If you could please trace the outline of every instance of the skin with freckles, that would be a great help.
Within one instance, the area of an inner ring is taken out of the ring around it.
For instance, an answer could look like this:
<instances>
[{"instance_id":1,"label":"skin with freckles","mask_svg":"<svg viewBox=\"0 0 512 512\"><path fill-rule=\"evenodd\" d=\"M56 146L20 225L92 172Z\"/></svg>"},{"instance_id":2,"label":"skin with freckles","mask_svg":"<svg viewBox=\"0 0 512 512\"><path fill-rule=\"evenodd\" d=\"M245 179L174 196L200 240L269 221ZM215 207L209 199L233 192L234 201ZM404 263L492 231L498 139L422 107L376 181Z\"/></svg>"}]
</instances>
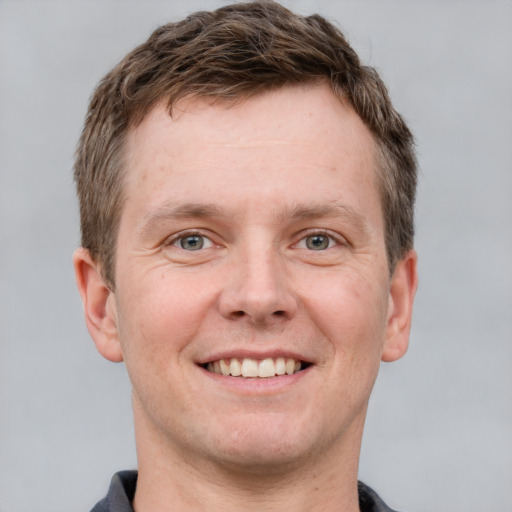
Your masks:
<instances>
[{"instance_id":1,"label":"skin with freckles","mask_svg":"<svg viewBox=\"0 0 512 512\"><path fill-rule=\"evenodd\" d=\"M407 350L412 303L416 285L416 254L412 251L399 262L390 280L372 136L354 111L323 85L305 87L288 87L257 96L235 105L190 98L181 101L170 117L163 105L156 106L130 134L127 147L125 197L118 238L114 293L103 284L96 264L83 249L74 254L77 278L84 301L88 326L100 352L111 361L125 361L132 383L140 477L134 504L137 512L168 510L171 503L178 510L238 510L242 498L245 510L336 510L357 511L357 463L367 403L381 360L394 361ZM216 374L206 369L208 363L236 357L257 359L284 357L302 361L303 370L293 374L254 380Z\"/></svg>"}]
</instances>

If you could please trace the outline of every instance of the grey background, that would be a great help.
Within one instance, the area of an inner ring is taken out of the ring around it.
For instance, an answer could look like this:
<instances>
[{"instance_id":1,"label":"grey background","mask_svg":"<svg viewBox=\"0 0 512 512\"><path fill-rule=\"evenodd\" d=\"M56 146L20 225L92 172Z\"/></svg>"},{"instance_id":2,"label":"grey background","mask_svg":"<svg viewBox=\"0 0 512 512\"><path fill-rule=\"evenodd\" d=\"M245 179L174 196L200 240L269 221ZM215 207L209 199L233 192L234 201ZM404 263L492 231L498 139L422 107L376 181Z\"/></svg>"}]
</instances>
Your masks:
<instances>
[{"instance_id":1,"label":"grey background","mask_svg":"<svg viewBox=\"0 0 512 512\"><path fill-rule=\"evenodd\" d=\"M379 491L393 507L411 512L509 512L512 477L512 200L512 1L338 1L290 0L283 3L305 14L317 11L338 22L364 60L380 69L395 103L416 134L422 172L417 211L417 245L420 255L420 282L409 354L400 362L384 365L372 399L362 453L360 477ZM179 2L95 0L42 1L0 0L0 512L86 512L105 492L111 475L117 470L136 466L128 381L123 366L106 362L96 353L86 331L72 272L71 255L78 242L77 212L71 175L72 157L90 93L100 78L129 50L159 24L199 9L212 9L224 3L210 0Z\"/></svg>"}]
</instances>

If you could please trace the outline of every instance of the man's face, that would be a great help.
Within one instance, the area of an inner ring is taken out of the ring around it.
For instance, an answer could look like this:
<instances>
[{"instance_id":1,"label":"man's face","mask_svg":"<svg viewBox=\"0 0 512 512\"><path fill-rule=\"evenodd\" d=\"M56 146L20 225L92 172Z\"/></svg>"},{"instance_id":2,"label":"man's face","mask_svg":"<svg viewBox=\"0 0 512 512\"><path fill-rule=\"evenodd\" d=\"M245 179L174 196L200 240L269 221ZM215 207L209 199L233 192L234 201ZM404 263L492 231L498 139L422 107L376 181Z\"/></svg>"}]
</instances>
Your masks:
<instances>
[{"instance_id":1,"label":"man's face","mask_svg":"<svg viewBox=\"0 0 512 512\"><path fill-rule=\"evenodd\" d=\"M186 453L188 458L251 466L294 462L313 457L328 457L359 443L368 398L382 358L396 359L406 348L385 355L393 339L390 323L394 313L384 239L384 225L375 174L374 143L368 130L350 107L342 104L325 85L307 88L292 87L261 95L234 106L195 99L179 102L172 117L159 105L131 132L127 149L126 197L120 225L116 262L116 290L112 300L120 352L130 374L138 436L154 439L172 453Z\"/></svg>"}]
</instances>

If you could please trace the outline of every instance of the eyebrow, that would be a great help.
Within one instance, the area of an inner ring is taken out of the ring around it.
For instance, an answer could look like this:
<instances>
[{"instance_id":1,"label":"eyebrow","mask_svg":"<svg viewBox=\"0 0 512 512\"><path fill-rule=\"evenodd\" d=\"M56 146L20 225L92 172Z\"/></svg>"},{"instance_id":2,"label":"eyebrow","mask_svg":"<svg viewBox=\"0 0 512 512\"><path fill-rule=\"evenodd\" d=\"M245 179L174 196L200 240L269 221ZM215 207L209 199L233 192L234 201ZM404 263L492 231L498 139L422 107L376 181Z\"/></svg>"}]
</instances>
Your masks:
<instances>
[{"instance_id":1,"label":"eyebrow","mask_svg":"<svg viewBox=\"0 0 512 512\"><path fill-rule=\"evenodd\" d=\"M215 204L190 202L176 205L165 203L142 217L137 231L140 233L176 219L202 219L215 217L226 219L236 217L236 213ZM368 231L367 221L356 209L339 201L333 201L326 204L285 206L277 210L273 217L275 224L290 220L314 219L341 217L364 232Z\"/></svg>"},{"instance_id":2,"label":"eyebrow","mask_svg":"<svg viewBox=\"0 0 512 512\"><path fill-rule=\"evenodd\" d=\"M341 201L332 201L327 203L315 205L297 205L290 207L286 207L276 214L275 221L280 222L286 219L299 220L330 218L341 218L353 226L360 231L366 234L370 231L367 219L361 213L351 206L346 204Z\"/></svg>"},{"instance_id":3,"label":"eyebrow","mask_svg":"<svg viewBox=\"0 0 512 512\"><path fill-rule=\"evenodd\" d=\"M179 219L198 218L224 217L228 214L216 205L212 204L194 203L186 203L175 206L171 204L165 203L152 211L143 216L137 230L140 233L160 224L173 220Z\"/></svg>"},{"instance_id":4,"label":"eyebrow","mask_svg":"<svg viewBox=\"0 0 512 512\"><path fill-rule=\"evenodd\" d=\"M352 207L343 203L340 201L334 201L325 204L313 205L297 205L290 207L286 207L276 214L276 221L281 221L288 218L293 219L309 219L329 217L344 217L358 224L364 223L364 217Z\"/></svg>"}]
</instances>

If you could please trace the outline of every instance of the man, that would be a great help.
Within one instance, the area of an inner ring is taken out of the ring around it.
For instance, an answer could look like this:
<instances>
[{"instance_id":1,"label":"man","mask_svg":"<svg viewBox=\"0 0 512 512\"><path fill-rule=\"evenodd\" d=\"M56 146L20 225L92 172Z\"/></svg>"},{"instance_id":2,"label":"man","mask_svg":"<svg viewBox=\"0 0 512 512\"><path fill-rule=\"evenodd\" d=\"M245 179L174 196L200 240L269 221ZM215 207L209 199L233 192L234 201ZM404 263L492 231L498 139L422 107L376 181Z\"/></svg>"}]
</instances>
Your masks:
<instances>
[{"instance_id":1,"label":"man","mask_svg":"<svg viewBox=\"0 0 512 512\"><path fill-rule=\"evenodd\" d=\"M413 234L413 211L416 177L412 135L389 101L385 88L374 69L363 67L339 31L319 16L303 18L272 2L229 5L214 12L199 12L181 22L160 27L103 79L92 98L76 158L75 172L81 211L82 247L75 252L74 263L88 328L101 355L114 362L124 361L131 379L139 472L121 472L113 478L108 496L93 511L153 512L176 511L390 511L371 489L357 482L358 460L367 402L381 362L399 359L407 349L413 299L417 281Z\"/></svg>"}]
</instances>

